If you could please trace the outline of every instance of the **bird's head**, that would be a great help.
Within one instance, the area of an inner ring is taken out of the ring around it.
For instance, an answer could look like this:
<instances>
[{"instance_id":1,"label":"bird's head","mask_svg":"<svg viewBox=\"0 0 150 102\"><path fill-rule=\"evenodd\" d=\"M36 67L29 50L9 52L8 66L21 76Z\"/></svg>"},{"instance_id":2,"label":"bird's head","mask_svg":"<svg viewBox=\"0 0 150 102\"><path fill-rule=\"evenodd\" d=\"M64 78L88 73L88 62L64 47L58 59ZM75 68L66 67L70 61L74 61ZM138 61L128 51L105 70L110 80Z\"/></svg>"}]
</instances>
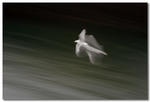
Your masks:
<instances>
[{"instance_id":1,"label":"bird's head","mask_svg":"<svg viewBox=\"0 0 150 102\"><path fill-rule=\"evenodd\" d=\"M76 43L77 43L80 41L78 40L73 41Z\"/></svg>"}]
</instances>

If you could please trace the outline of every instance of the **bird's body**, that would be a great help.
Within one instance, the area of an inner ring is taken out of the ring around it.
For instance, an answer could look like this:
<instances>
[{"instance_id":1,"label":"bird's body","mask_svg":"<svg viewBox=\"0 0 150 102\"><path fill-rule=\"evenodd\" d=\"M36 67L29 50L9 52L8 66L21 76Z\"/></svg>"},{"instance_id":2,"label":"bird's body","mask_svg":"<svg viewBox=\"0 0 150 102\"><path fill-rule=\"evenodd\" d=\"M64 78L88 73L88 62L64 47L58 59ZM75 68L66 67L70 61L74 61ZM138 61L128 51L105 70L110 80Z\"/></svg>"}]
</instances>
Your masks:
<instances>
[{"instance_id":1,"label":"bird's body","mask_svg":"<svg viewBox=\"0 0 150 102\"><path fill-rule=\"evenodd\" d=\"M89 45L85 42L80 40L76 40L78 44L86 46L87 45Z\"/></svg>"},{"instance_id":2,"label":"bird's body","mask_svg":"<svg viewBox=\"0 0 150 102\"><path fill-rule=\"evenodd\" d=\"M82 54L83 52L85 54L86 53L89 57L91 63L94 64L95 62L95 58L99 56L98 55L104 54L102 55L106 55L108 54L104 52L102 48L102 46L100 46L96 40L93 35L84 35L86 34L86 30L84 29L83 29L79 36L79 40L75 40L76 44L77 42L76 47L76 55L80 57Z\"/></svg>"}]
</instances>

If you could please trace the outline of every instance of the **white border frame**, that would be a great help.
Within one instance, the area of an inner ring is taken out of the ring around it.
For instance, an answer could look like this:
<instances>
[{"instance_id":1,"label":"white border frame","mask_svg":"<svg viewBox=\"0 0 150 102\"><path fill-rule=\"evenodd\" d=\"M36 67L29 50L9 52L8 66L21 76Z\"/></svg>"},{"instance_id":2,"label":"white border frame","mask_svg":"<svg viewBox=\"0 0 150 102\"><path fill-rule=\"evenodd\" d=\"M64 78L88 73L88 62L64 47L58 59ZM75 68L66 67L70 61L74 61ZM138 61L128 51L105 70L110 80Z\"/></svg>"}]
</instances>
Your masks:
<instances>
[{"instance_id":1,"label":"white border frame","mask_svg":"<svg viewBox=\"0 0 150 102\"><path fill-rule=\"evenodd\" d=\"M1 8L0 11L0 23L1 21L0 28L0 33L1 31L0 40L0 67L1 67L0 72L0 80L1 78L0 83L1 87L0 88L0 102L1 102L5 101L3 99L3 20L2 15L3 11L2 13L3 8L2 6L4 2L8 2L12 3L19 2L41 3L67 3L67 2L71 3L80 2L87 3L149 3L149 0L90 0L92 1L88 0L1 0L0 7ZM150 46L150 41L148 40L148 84L150 85L149 78L149 72L150 74L149 65L150 62L149 57ZM139 101L141 102L150 101L148 100L123 100L121 101L130 102L135 102ZM148 39L149 39L150 39L149 32L149 27L150 29L149 25L150 21L148 20ZM150 11L149 9L150 5L148 4L148 18L150 17ZM122 102L119 100L107 100L109 101L105 100L108 102L116 101L118 102ZM56 102L61 102L59 101L49 100L47 101ZM30 100L31 101L27 100L21 100L24 102L28 101L29 102L33 102ZM87 102L88 101L83 100L83 101L82 101L81 100L77 102ZM20 102L19 100L17 101L10 101L13 102ZM104 102L104 100L100 101L102 100L97 100L97 101ZM148 89L150 93L150 89L148 87ZM44 101L38 100L36 100L42 102ZM78 100L71 100L73 101L77 101ZM70 100L67 101L71 102ZM148 93L149 97L150 97L150 96ZM66 101L68 100L63 100ZM95 102L95 101L91 101L94 102ZM35 101L34 99L33 101Z\"/></svg>"}]
</instances>

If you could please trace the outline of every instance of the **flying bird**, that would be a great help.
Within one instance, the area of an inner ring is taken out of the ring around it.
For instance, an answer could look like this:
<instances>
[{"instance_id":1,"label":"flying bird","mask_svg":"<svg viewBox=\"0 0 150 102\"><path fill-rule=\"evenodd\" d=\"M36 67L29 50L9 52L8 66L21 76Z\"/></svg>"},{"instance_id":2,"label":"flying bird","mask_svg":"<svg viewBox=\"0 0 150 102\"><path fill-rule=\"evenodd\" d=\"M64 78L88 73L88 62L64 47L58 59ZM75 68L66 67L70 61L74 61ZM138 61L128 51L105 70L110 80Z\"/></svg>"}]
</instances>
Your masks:
<instances>
[{"instance_id":1,"label":"flying bird","mask_svg":"<svg viewBox=\"0 0 150 102\"><path fill-rule=\"evenodd\" d=\"M103 49L102 45L99 44L96 40L93 35L86 35L86 31L84 28L79 35L79 39L74 41L76 44L75 52L78 57L82 57L83 56L88 55L89 59L92 64L95 64L97 58L102 56L103 55L107 55L107 53L103 51Z\"/></svg>"}]
</instances>

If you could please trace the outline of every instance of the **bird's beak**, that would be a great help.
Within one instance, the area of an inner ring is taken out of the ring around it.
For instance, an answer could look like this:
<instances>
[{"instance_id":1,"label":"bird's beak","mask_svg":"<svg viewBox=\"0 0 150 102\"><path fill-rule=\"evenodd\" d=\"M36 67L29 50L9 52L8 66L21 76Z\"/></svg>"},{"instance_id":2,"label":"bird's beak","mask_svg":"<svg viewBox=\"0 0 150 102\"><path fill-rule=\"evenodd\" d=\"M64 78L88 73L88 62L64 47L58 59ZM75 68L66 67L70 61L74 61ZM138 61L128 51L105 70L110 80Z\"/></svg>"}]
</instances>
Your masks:
<instances>
[{"instance_id":1,"label":"bird's beak","mask_svg":"<svg viewBox=\"0 0 150 102\"><path fill-rule=\"evenodd\" d=\"M73 42L77 43L77 40L76 40Z\"/></svg>"}]
</instances>

